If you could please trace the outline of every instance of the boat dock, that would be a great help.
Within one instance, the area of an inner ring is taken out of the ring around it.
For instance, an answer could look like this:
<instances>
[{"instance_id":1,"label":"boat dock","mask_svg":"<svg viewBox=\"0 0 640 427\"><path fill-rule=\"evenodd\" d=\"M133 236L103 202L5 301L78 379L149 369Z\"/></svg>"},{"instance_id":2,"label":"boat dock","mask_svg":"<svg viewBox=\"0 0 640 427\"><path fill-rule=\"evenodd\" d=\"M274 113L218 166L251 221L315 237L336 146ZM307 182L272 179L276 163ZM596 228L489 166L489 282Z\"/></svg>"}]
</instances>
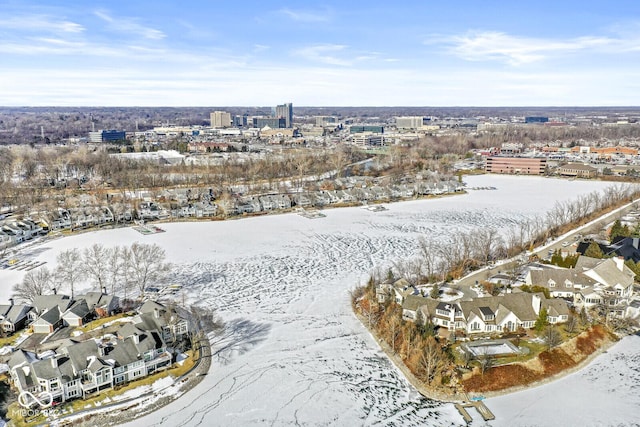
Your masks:
<instances>
[{"instance_id":1,"label":"boat dock","mask_svg":"<svg viewBox=\"0 0 640 427\"><path fill-rule=\"evenodd\" d=\"M471 423L473 419L469 413L467 409L470 408L475 408L485 421L488 421L496 419L494 415L484 403L482 399L474 399L459 403L454 403L456 408L462 416L467 424Z\"/></svg>"}]
</instances>

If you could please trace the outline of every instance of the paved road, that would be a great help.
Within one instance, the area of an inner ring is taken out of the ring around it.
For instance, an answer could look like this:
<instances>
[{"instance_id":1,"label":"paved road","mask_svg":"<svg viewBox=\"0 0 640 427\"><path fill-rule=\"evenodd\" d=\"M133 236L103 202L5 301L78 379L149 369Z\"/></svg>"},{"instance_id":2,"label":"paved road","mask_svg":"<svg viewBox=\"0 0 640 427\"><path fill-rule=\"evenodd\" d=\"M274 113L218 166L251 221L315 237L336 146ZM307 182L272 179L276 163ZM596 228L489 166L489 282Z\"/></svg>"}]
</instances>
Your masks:
<instances>
[{"instance_id":1,"label":"paved road","mask_svg":"<svg viewBox=\"0 0 640 427\"><path fill-rule=\"evenodd\" d=\"M554 251L558 249L571 250L576 248L573 246L563 246L563 242L575 243L579 235L596 234L604 227L634 210L638 209L640 199L621 207L567 233L559 237L548 244L543 245L534 249L532 253L537 255L541 259L547 257L550 250ZM521 256L506 260L497 264L491 268L483 268L474 272L454 282L467 297L472 292L469 288L477 282L485 280L499 272L505 273L522 264L526 260L526 256Z\"/></svg>"}]
</instances>

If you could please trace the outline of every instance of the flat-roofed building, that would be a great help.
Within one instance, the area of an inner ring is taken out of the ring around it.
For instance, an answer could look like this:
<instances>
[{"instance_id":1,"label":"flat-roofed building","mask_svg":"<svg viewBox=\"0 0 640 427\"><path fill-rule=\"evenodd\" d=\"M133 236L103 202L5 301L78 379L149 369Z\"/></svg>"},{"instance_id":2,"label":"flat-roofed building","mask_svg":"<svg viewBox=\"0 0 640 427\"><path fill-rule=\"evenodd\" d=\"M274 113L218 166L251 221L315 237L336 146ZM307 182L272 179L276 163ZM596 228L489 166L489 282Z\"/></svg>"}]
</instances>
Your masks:
<instances>
[{"instance_id":1,"label":"flat-roofed building","mask_svg":"<svg viewBox=\"0 0 640 427\"><path fill-rule=\"evenodd\" d=\"M210 114L211 127L218 128L225 128L230 126L232 122L230 113L223 111L215 111Z\"/></svg>"},{"instance_id":2,"label":"flat-roofed building","mask_svg":"<svg viewBox=\"0 0 640 427\"><path fill-rule=\"evenodd\" d=\"M281 105L277 105L275 109L275 117L280 119L284 119L285 123L284 128L291 128L293 123L293 108L292 103L286 103Z\"/></svg>"},{"instance_id":3,"label":"flat-roofed building","mask_svg":"<svg viewBox=\"0 0 640 427\"><path fill-rule=\"evenodd\" d=\"M126 138L126 131L110 130L100 130L95 132L89 132L89 142L96 143L109 142L124 141Z\"/></svg>"},{"instance_id":4,"label":"flat-roofed building","mask_svg":"<svg viewBox=\"0 0 640 427\"><path fill-rule=\"evenodd\" d=\"M399 129L418 129L422 128L424 120L422 116L407 116L403 117L395 117L396 123L396 127Z\"/></svg>"},{"instance_id":5,"label":"flat-roofed building","mask_svg":"<svg viewBox=\"0 0 640 427\"><path fill-rule=\"evenodd\" d=\"M569 176L585 178L590 178L595 177L597 173L597 169L589 165L582 164L578 163L570 163L565 165L558 168L558 174L564 176Z\"/></svg>"},{"instance_id":6,"label":"flat-roofed building","mask_svg":"<svg viewBox=\"0 0 640 427\"><path fill-rule=\"evenodd\" d=\"M493 156L486 159L485 171L489 173L515 174L532 175L542 175L546 172L547 158L506 157Z\"/></svg>"}]
</instances>

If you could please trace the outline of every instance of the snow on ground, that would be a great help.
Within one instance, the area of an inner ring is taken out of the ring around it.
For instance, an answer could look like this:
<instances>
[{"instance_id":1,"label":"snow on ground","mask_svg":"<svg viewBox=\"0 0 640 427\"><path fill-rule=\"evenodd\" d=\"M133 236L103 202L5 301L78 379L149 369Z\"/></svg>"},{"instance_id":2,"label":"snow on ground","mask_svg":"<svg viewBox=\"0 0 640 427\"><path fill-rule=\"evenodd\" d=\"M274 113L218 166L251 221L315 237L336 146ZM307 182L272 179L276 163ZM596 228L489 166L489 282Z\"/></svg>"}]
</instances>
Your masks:
<instances>
[{"instance_id":1,"label":"snow on ground","mask_svg":"<svg viewBox=\"0 0 640 427\"><path fill-rule=\"evenodd\" d=\"M211 371L200 384L170 405L133 423L136 427L142 425L292 425L463 425L463 419L451 405L421 398L389 361L368 333L351 313L348 291L357 283L363 283L373 267L387 268L391 261L412 256L417 251L417 238L424 233L443 239L454 230L468 230L480 227L506 228L534 215L546 212L556 200L565 200L608 186L601 182L555 180L527 177L478 176L465 178L471 187L496 186L496 191L471 191L466 195L389 204L387 211L376 212L355 208L325 210L326 218L310 219L294 214L274 215L220 222L162 224L167 233L142 236L130 228L88 233L47 242L31 248L21 256L48 262L48 268L54 267L57 253L71 247L86 247L98 241L105 245L129 245L135 241L162 245L174 264L172 282L183 284L188 302L214 307L227 323L226 333L214 339L214 357ZM2 297L8 297L11 285L20 280L24 272L1 270Z\"/></svg>"},{"instance_id":2,"label":"snow on ground","mask_svg":"<svg viewBox=\"0 0 640 427\"><path fill-rule=\"evenodd\" d=\"M491 426L500 427L551 426L640 426L640 336L634 335L623 339L606 353L599 356L591 364L579 371L552 383L513 394L486 400L486 404L496 415L496 420L491 422Z\"/></svg>"}]
</instances>

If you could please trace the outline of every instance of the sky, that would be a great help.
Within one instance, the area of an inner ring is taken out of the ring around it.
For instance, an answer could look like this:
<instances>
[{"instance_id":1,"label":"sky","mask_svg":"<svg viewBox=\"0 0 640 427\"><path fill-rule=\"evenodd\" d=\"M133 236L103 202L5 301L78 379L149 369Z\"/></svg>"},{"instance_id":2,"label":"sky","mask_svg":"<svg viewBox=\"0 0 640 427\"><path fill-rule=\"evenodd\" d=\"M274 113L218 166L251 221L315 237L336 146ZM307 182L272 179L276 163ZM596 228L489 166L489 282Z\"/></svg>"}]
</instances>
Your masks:
<instances>
[{"instance_id":1,"label":"sky","mask_svg":"<svg viewBox=\"0 0 640 427\"><path fill-rule=\"evenodd\" d=\"M290 102L299 106L627 106L640 105L640 2L636 0L494 1L490 0L340 1L169 1L1 0L0 5L0 106L262 106Z\"/></svg>"}]
</instances>

